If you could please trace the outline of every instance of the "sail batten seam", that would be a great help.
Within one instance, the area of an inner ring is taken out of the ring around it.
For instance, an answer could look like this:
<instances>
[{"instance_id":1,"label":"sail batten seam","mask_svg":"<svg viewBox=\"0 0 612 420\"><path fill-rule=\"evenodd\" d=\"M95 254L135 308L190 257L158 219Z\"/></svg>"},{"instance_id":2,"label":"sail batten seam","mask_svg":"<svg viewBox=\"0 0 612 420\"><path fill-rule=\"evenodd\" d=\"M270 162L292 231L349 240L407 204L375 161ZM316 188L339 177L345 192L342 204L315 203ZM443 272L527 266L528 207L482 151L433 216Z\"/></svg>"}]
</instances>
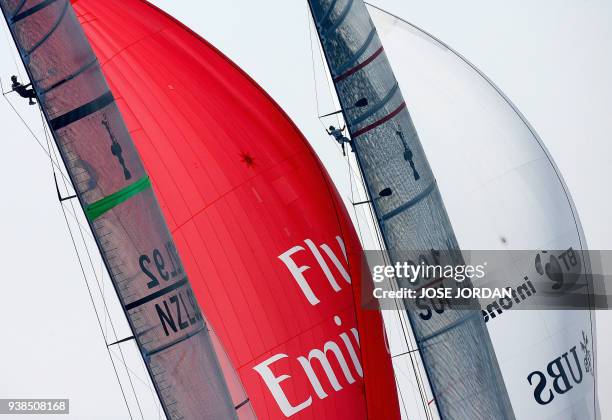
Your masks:
<instances>
[{"instance_id":1,"label":"sail batten seam","mask_svg":"<svg viewBox=\"0 0 612 420\"><path fill-rule=\"evenodd\" d=\"M77 77L98 63L97 57L95 59L86 64L72 74L57 82L52 85L44 90L43 91L43 95Z\"/></svg>"},{"instance_id":2,"label":"sail batten seam","mask_svg":"<svg viewBox=\"0 0 612 420\"><path fill-rule=\"evenodd\" d=\"M372 55L362 62L354 67L335 77L333 82L339 82L363 68L369 64L373 61L385 50L382 46L376 50Z\"/></svg>"},{"instance_id":3,"label":"sail batten seam","mask_svg":"<svg viewBox=\"0 0 612 420\"><path fill-rule=\"evenodd\" d=\"M351 137L355 138L381 125L398 115L406 106L406 102L402 102L396 109L389 114L383 117L379 120L369 125L354 132L353 136Z\"/></svg>"},{"instance_id":4,"label":"sail batten seam","mask_svg":"<svg viewBox=\"0 0 612 420\"><path fill-rule=\"evenodd\" d=\"M381 217L381 220L385 221L409 209L420 202L430 194L434 190L436 186L436 182L434 180L430 185L421 192L408 201L391 211Z\"/></svg>"},{"instance_id":5,"label":"sail batten seam","mask_svg":"<svg viewBox=\"0 0 612 420\"><path fill-rule=\"evenodd\" d=\"M385 96L385 97L381 99L378 103L374 104L368 111L358 116L352 123L352 125L357 125L362 123L385 107L389 101L393 98L395 94L399 89L399 85L396 83Z\"/></svg>"},{"instance_id":6,"label":"sail batten seam","mask_svg":"<svg viewBox=\"0 0 612 420\"><path fill-rule=\"evenodd\" d=\"M53 130L58 130L83 118L90 115L114 102L114 98L110 90L99 97L87 103L64 114L52 119L49 124Z\"/></svg>"},{"instance_id":7,"label":"sail batten seam","mask_svg":"<svg viewBox=\"0 0 612 420\"><path fill-rule=\"evenodd\" d=\"M41 10L58 0L46 0L29 9L17 15L16 15L11 19L12 23L15 23Z\"/></svg>"},{"instance_id":8,"label":"sail batten seam","mask_svg":"<svg viewBox=\"0 0 612 420\"><path fill-rule=\"evenodd\" d=\"M325 32L329 33L330 32L334 32L342 23L345 19L349 13L353 5L353 0L348 0L348 2L344 9L342 11L338 18L329 28L325 28Z\"/></svg>"},{"instance_id":9,"label":"sail batten seam","mask_svg":"<svg viewBox=\"0 0 612 420\"><path fill-rule=\"evenodd\" d=\"M352 57L343 64L336 72L341 75L346 72L350 70L355 62L363 55L368 48L372 42L376 33L376 31L372 29L369 34L362 46L354 53Z\"/></svg>"}]
</instances>

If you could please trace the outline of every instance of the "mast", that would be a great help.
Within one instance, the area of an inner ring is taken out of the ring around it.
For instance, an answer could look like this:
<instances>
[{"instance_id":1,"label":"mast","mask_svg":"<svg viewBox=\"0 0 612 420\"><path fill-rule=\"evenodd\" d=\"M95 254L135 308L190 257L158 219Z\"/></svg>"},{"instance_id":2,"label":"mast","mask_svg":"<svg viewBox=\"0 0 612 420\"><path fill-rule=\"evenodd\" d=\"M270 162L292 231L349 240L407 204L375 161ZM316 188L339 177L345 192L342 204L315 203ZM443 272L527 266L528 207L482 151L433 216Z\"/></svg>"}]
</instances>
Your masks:
<instances>
[{"instance_id":1,"label":"mast","mask_svg":"<svg viewBox=\"0 0 612 420\"><path fill-rule=\"evenodd\" d=\"M145 170L99 65L68 0L0 0L0 6L41 107L98 247L166 415L169 419L190 418L237 418L213 348L207 328Z\"/></svg>"},{"instance_id":2,"label":"mast","mask_svg":"<svg viewBox=\"0 0 612 420\"><path fill-rule=\"evenodd\" d=\"M371 202L391 263L405 261L408 255L416 262L422 257L431 260L435 251L446 251L455 264L460 263L459 247L431 170L406 105L373 24L362 0L308 0L311 11L354 148L357 162L363 176ZM406 300L405 307L441 419L469 419L480 418L513 419L514 415L489 336L476 301L470 310L446 310L425 320L416 315L417 310L414 300ZM464 282L463 287L472 287Z\"/></svg>"}]
</instances>

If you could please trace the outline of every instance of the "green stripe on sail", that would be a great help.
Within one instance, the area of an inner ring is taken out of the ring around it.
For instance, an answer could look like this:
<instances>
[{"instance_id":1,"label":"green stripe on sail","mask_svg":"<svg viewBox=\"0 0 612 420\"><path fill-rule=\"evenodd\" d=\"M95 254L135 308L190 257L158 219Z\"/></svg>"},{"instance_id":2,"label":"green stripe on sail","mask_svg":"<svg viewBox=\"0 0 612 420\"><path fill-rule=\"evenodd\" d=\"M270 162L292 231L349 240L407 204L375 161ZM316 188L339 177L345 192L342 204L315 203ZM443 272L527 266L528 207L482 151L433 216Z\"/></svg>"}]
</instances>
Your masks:
<instances>
[{"instance_id":1,"label":"green stripe on sail","mask_svg":"<svg viewBox=\"0 0 612 420\"><path fill-rule=\"evenodd\" d=\"M87 206L85 210L86 215L89 220L92 221L99 217L106 212L141 192L151 187L151 182L148 176L145 176L133 183Z\"/></svg>"}]
</instances>

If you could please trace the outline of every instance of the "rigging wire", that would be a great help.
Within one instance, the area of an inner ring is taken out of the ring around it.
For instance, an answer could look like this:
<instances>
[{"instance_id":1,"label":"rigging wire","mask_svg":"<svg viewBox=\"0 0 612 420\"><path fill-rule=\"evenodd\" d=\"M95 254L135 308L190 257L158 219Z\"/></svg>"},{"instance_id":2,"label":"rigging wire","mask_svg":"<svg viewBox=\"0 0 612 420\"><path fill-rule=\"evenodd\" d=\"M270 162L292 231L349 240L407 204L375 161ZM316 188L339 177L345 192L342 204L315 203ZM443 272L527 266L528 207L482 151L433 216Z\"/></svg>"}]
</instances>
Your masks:
<instances>
[{"instance_id":1,"label":"rigging wire","mask_svg":"<svg viewBox=\"0 0 612 420\"><path fill-rule=\"evenodd\" d=\"M430 408L427 402L426 392L421 370L417 357L414 353L420 352L420 350L409 333L406 333L411 329L402 315L406 308L400 308L399 303L394 301L395 308L394 313L396 313L400 323L401 331L404 341L408 345L409 350L401 355L408 354L413 372L416 380L416 384L422 403L425 414L428 419L433 418ZM375 239L386 263L389 264L390 262L388 253L384 252L386 248L382 233L379 227L376 223L377 218L372 205L368 205L369 215L374 224ZM351 184L351 202L354 202L353 191L353 175L354 169L347 155L347 161L349 169L349 177ZM353 205L356 222L361 236L361 228L359 222L359 215ZM365 180L360 170L355 175L361 178L361 186L365 185ZM402 389L398 387L398 392L402 395ZM400 355L396 355L392 357L398 357ZM394 284L390 285L395 288Z\"/></svg>"},{"instance_id":2,"label":"rigging wire","mask_svg":"<svg viewBox=\"0 0 612 420\"><path fill-rule=\"evenodd\" d=\"M105 322L107 317L108 318L115 340L118 340L118 336L104 296L92 257L86 242L84 233L81 224L77 222L78 231L84 246L89 263L95 279L98 290L101 296L105 313ZM126 360L121 346L119 344L118 348L121 360L126 369L127 376L142 419L144 420L144 417L140 403L136 392L134 386ZM43 126L43 130L45 134L45 138L49 141L50 135L47 131L47 127L45 123L44 115L41 108L40 112ZM51 150L56 161L59 162L59 158L55 148L51 146ZM69 200L73 212L76 216L76 211L73 200ZM68 191L68 186L66 180L62 178L64 186ZM104 338L108 348L108 341L105 335ZM59 204L63 207L63 201Z\"/></svg>"},{"instance_id":3,"label":"rigging wire","mask_svg":"<svg viewBox=\"0 0 612 420\"><path fill-rule=\"evenodd\" d=\"M309 35L310 55L313 79L313 85L315 96L316 115L319 122L325 131L327 129L320 116L320 102L318 89L314 47L312 31L312 26L314 23L310 18L310 11L308 6L306 7L307 15L307 23ZM355 201L353 191L352 178L354 169L352 167L350 163L349 154L346 154L349 173L349 181L351 188L351 192L350 197L351 203ZM326 76L327 92L328 95L333 98L333 88L329 85L329 80ZM318 54L322 67L326 68L319 44ZM361 243L364 244L362 233L362 231L358 226L357 230ZM335 118L339 127L341 124L340 115L336 114ZM357 217L356 209L353 208L356 222L359 226L359 221ZM335 143L338 151L342 153L342 148L339 144Z\"/></svg>"},{"instance_id":4,"label":"rigging wire","mask_svg":"<svg viewBox=\"0 0 612 420\"><path fill-rule=\"evenodd\" d=\"M353 170L350 159L350 154L346 156L346 161L349 174L350 192L350 199L351 203L355 203L353 184ZM359 215L357 211L357 207L352 205L353 209L354 217L356 222L356 226L360 241L363 247L365 246L365 242L359 220Z\"/></svg>"},{"instance_id":5,"label":"rigging wire","mask_svg":"<svg viewBox=\"0 0 612 420\"><path fill-rule=\"evenodd\" d=\"M43 151L47 156L47 157L51 158L51 156L41 142L37 135L36 135L28 124L20 114L12 103L8 98L7 95L11 91L7 92L1 91L4 98L13 111L18 117L22 123L30 133L35 140ZM56 166L62 176L62 177L66 178L65 174L61 170L57 164L51 160L53 166ZM0 77L0 89L4 90L3 89L3 85Z\"/></svg>"},{"instance_id":6,"label":"rigging wire","mask_svg":"<svg viewBox=\"0 0 612 420\"><path fill-rule=\"evenodd\" d=\"M401 405L403 410L403 414L408 418L408 412L406 407L406 403L405 403L403 394L400 392L399 391L400 402L401 400ZM398 381L397 377L394 372L394 378L396 386L396 389L400 390L400 385Z\"/></svg>"},{"instance_id":7,"label":"rigging wire","mask_svg":"<svg viewBox=\"0 0 612 420\"><path fill-rule=\"evenodd\" d=\"M101 296L105 308L104 325L101 330L105 342L109 350L116 355L116 352L112 350L108 346L107 336L108 332L107 319L110 320L115 340L119 338L112 323L112 318L106 302L104 290L104 281L102 281L102 287L100 287L96 273L85 239L86 232L92 239L93 236L89 230L84 228L78 219L74 206L71 201L71 207L66 214L66 209L61 202L62 211L74 245L76 245L67 217L70 214L79 227L79 232L87 253ZM50 160L52 172L56 175L56 169L60 173L66 191L70 191L66 182L67 178L57 160L58 158L53 147L45 148L40 140L29 125L6 96L3 92L3 95L10 106L40 147L40 148ZM126 361L121 347L119 345L120 355L121 361L127 373L135 399L138 405L140 413L143 418L141 407L131 379L129 372L152 391L154 400L161 417L160 405L154 390L149 383L137 375L128 365ZM111 360L119 382L124 399L126 399L122 386L115 367L113 359ZM101 260L100 274L103 279L104 267L103 260ZM82 268L84 278L89 290L89 287L84 269ZM82 265L81 259L77 249L75 248L80 265ZM44 129L45 125L44 116L41 110L42 123ZM49 141L47 132L45 128L44 134L49 146ZM92 297L92 304L98 318L98 313ZM51 149L56 158L54 160L51 154ZM133 418L131 414L129 418Z\"/></svg>"},{"instance_id":8,"label":"rigging wire","mask_svg":"<svg viewBox=\"0 0 612 420\"><path fill-rule=\"evenodd\" d=\"M105 293L104 295L105 290L104 273L105 272L104 267L104 262L101 258L100 261L100 277L102 280L102 298L104 301L105 297ZM107 312L107 316L104 317L104 327L105 337L108 333L107 322L107 318L111 316Z\"/></svg>"},{"instance_id":9,"label":"rigging wire","mask_svg":"<svg viewBox=\"0 0 612 420\"><path fill-rule=\"evenodd\" d=\"M104 295L100 288L93 263L85 239L85 233L86 231L93 238L92 234L87 230L84 232L82 224L77 218L73 203L71 202L72 211L64 207L63 203L60 203L61 210L71 239L86 286L103 339L106 345L107 351L125 403L131 420L133 418L121 380L114 360L111 354L115 353L108 345L105 330L102 324L100 315L95 304L95 300L88 282L84 264L79 253L76 240L68 219L69 213L78 225L81 238L85 247L101 294L105 309L105 314L104 321L108 317L112 325L112 319L105 300ZM45 128L44 117L40 109L43 123L43 129L47 148L45 148L42 142L30 126L8 98L6 93L2 92L7 103L45 154L49 159L52 171L54 175L59 172L65 188L68 192L67 178L57 160L57 155L51 143L50 137ZM140 381L152 389L150 385L140 377L128 366L122 351L120 348L121 356L121 361L128 374L133 393L140 410L141 416L144 420L138 398L131 379L130 372ZM156 397L154 399L159 409L159 404ZM113 326L113 331L116 338L117 336ZM0 89L2 84L0 79ZM55 160L52 158L55 154Z\"/></svg>"},{"instance_id":10,"label":"rigging wire","mask_svg":"<svg viewBox=\"0 0 612 420\"><path fill-rule=\"evenodd\" d=\"M410 329L402 315L402 313L405 309L399 307L399 303L394 300L395 308L394 313L396 314L400 323L402 335L409 349L408 351L392 356L392 359L401 356L408 354L414 376L416 380L416 385L426 418L429 419L433 418L430 408L427 403L427 398L424 384L417 357L414 353L420 352L420 349L414 343L411 336L406 332ZM386 262L389 263L388 256L384 251L384 243L380 232L376 225L374 226L376 241ZM353 187L353 174L354 170L350 160L350 156L347 156L347 162L351 187L351 202L354 202ZM360 237L361 243L365 245L361 226L359 222L359 215L355 206L353 206L353 210L358 232ZM404 412L407 412L404 397L405 390L403 391L401 387L397 386ZM368 206L372 220L377 220L373 211L372 206ZM396 373L394 368L394 375L396 383L399 384ZM411 383L415 383L408 377L407 377Z\"/></svg>"},{"instance_id":11,"label":"rigging wire","mask_svg":"<svg viewBox=\"0 0 612 420\"><path fill-rule=\"evenodd\" d=\"M106 345L107 350L112 366L124 400L130 419L134 419L132 415L123 386L120 379L115 363L110 350ZM65 211L63 205L60 204L66 225L67 225L72 243L77 256L80 268L85 280L86 278L85 270L83 264L79 255L77 245L71 229L69 226L69 222ZM92 294L91 289L86 279L85 282L92 305L94 307L94 311L104 340L106 344L106 341L100 319L99 313L95 307L94 299Z\"/></svg>"},{"instance_id":12,"label":"rigging wire","mask_svg":"<svg viewBox=\"0 0 612 420\"><path fill-rule=\"evenodd\" d=\"M47 157L49 157L52 164L52 169L55 168L59 173L64 180L64 183L67 179L69 181L67 176L62 170L59 164L52 160L49 152L43 145L41 141L29 125L8 98L7 96L7 92L2 92L4 98L7 103L37 143L40 148ZM77 223L80 223L75 213L70 211L67 212L74 218ZM87 233L93 238L92 234L89 230L85 230L86 234ZM0 89L2 89L2 82L0 77ZM54 171L55 175L58 173Z\"/></svg>"},{"instance_id":13,"label":"rigging wire","mask_svg":"<svg viewBox=\"0 0 612 420\"><path fill-rule=\"evenodd\" d=\"M313 83L314 87L317 118L324 129L327 130L327 128L323 122L323 117L321 117L320 105L320 101L318 93L317 74L316 70L314 46L312 32L312 25L315 25L314 21L310 19L310 11L308 6L306 7L307 13L307 23L309 36L311 64L313 77ZM326 67L321 51L321 47L319 43L317 43L318 46L319 58L322 68L325 69ZM328 95L333 97L332 88L329 84L329 78L326 77L326 82L328 89ZM335 116L337 124L341 124L340 115L336 114Z\"/></svg>"},{"instance_id":14,"label":"rigging wire","mask_svg":"<svg viewBox=\"0 0 612 420\"><path fill-rule=\"evenodd\" d=\"M316 74L314 55L314 51L312 37L312 30L311 25L310 12L308 7L306 7L307 13L307 22L309 37L310 45L311 59L313 79L313 84L315 95L316 112L318 117L320 115L319 102ZM320 118L318 118L319 121L324 128L324 125Z\"/></svg>"},{"instance_id":15,"label":"rigging wire","mask_svg":"<svg viewBox=\"0 0 612 420\"><path fill-rule=\"evenodd\" d=\"M128 412L131 420L133 418L119 374L110 349L107 344L105 329L102 325L92 292L88 282L84 266L80 256L74 235L69 223L66 211L62 202L59 202L62 212L79 264L88 292L100 330L107 349L108 354ZM54 160L51 154L51 150L55 154L50 138L47 132L42 109L39 108L41 114L43 131L46 144L46 148L27 122L17 110L6 95L12 91L4 92L4 87L0 77L0 90L6 102L35 140L41 150L45 153L49 160L53 174L56 175L56 168L59 173L67 191L67 177L57 162L57 154ZM77 218L73 203L71 201L72 212L68 211L75 220L79 228L80 236L85 245L91 264L91 258L89 254L83 233L81 224ZM120 347L122 361L128 373L128 377L142 418L144 419L140 405L129 374L130 369L127 365ZM7 42L18 74L21 80L22 75L18 64L10 43L7 37ZM106 324L107 315L112 322L104 297L104 293L101 292L106 311L104 319ZM6 38L6 29L3 29ZM95 269L93 269L94 274L95 276Z\"/></svg>"},{"instance_id":16,"label":"rigging wire","mask_svg":"<svg viewBox=\"0 0 612 420\"><path fill-rule=\"evenodd\" d=\"M423 394L421 381L419 381L420 376L413 360L411 358L411 363L417 383L416 385L419 391L419 396L423 405L426 417L429 419L428 411L425 407L425 403L427 399ZM353 184L353 175L354 169L352 166L349 155L347 155L346 160L348 167L351 191L351 202L355 202ZM407 415L408 412L404 398L404 393L399 385L399 382L394 367L394 378L404 413ZM357 207L353 206L353 211L355 219L357 231L360 238L360 242L364 245L363 232L359 220L360 216L357 211ZM409 347L411 343L406 335L404 328L405 326L400 313L396 312L400 321L403 336ZM419 351L417 347L391 357L393 358ZM377 233L378 243L382 250L383 248ZM396 311L400 310L396 302ZM411 378L407 377L410 381L414 384ZM371 234L371 230L369 230L370 236Z\"/></svg>"},{"instance_id":17,"label":"rigging wire","mask_svg":"<svg viewBox=\"0 0 612 420\"><path fill-rule=\"evenodd\" d=\"M416 380L416 384L425 414L428 419L432 418L431 410L427 402L425 387L417 357L414 353L419 351L418 346L413 341L413 337L407 332L410 328L406 324L406 320L402 317L401 313L404 309L399 307L399 303L395 302L397 314L400 323L401 331L404 340L409 347L409 351L402 354L409 354L410 363ZM347 167L349 174L349 180L351 191L351 203L355 202L354 197L354 186L357 187L357 183L354 184L353 174L357 178L361 178L362 186L364 183L363 174L357 169L360 174L354 173L356 171L351 163L350 153L346 156ZM309 29L311 56L315 93L317 116L320 116L318 87L316 81L315 62L311 27L309 18ZM382 233L376 223L374 223L375 240L383 253L385 249ZM359 221L359 214L354 206L353 211L357 230L361 243L365 245L364 241L363 230ZM368 205L371 220L377 221L377 219L371 205ZM332 95L332 88L329 78L326 78L329 94ZM336 115L337 125L341 125L340 115ZM389 262L388 255L384 252L383 255L387 263ZM318 118L325 130L326 128L321 117ZM402 389L398 387L398 390L403 401ZM321 53L319 58L323 60ZM336 148L341 149L339 144Z\"/></svg>"},{"instance_id":18,"label":"rigging wire","mask_svg":"<svg viewBox=\"0 0 612 420\"><path fill-rule=\"evenodd\" d=\"M107 343L106 337L105 337L99 313L96 307L94 297L88 282L84 266L79 253L76 241L69 223L63 204L60 201L60 206L66 225L68 229L71 241L73 245L84 280L94 311L107 351L110 360L126 406L130 419L134 420L129 406L126 395L121 382L117 368ZM51 142L47 135L46 129L45 132L45 138L50 151L52 147ZM47 153L50 159L52 171L54 172L53 161L51 153Z\"/></svg>"},{"instance_id":19,"label":"rigging wire","mask_svg":"<svg viewBox=\"0 0 612 420\"><path fill-rule=\"evenodd\" d=\"M408 346L409 350L400 355L408 354L414 377L425 415L427 419L433 418L430 407L427 402L425 387L417 357L414 353L421 352L411 336L408 332L410 328L406 324L406 320L402 317L401 313L406 308L400 308L398 302L395 302L396 312L400 323L402 336ZM310 15L308 9L308 22L311 58L313 75L313 83L315 91L316 109L318 119L324 129L327 129L320 116L319 98L318 89L316 78L316 72ZM349 172L349 181L351 190L350 197L351 203L355 202L354 195L354 187L358 186L354 179L353 175L361 180L363 186L365 181L361 172L358 168L356 173L350 159L350 152L346 156L347 169ZM379 248L383 253L386 263L390 262L388 254L384 252L385 248L382 233L374 221L374 228L375 240ZM365 247L364 237L364 233L359 220L359 215L355 206L353 206L353 214L360 241ZM397 389L405 412L406 408L403 393L401 388L397 385ZM330 84L329 78L325 78L328 89L328 94L333 96L333 88ZM371 220L376 221L377 219L371 205L368 205ZM339 128L342 125L341 120L341 115L337 114L335 117ZM321 53L319 55L325 69L325 64ZM396 384L399 384L396 374L394 368L394 373ZM337 145L338 150L341 151L341 146ZM371 235L371 229L368 229Z\"/></svg>"},{"instance_id":20,"label":"rigging wire","mask_svg":"<svg viewBox=\"0 0 612 420\"><path fill-rule=\"evenodd\" d=\"M336 205L336 201L332 191L333 185L330 185L332 180L324 178L332 204L340 232L341 238L345 237L339 213ZM313 72L313 76L315 81L315 93L317 101L317 115L320 123L326 129L318 114L318 94L316 91L316 77L312 44L312 36L310 23L311 21L311 10L307 3L307 19L309 28L311 51L311 56ZM350 255L347 251L346 257L348 272L351 273ZM355 318L357 324L358 316L356 305L353 305L353 314ZM362 361L363 361L363 351L361 346L359 346L359 354ZM368 411L368 399L364 396L366 410L366 414ZM319 160L319 165L322 172L324 172L324 168ZM351 281L351 292L354 293L354 287ZM363 373L364 385L365 383L365 370L364 368ZM351 242L347 241L344 243L348 244ZM336 147L340 147L339 143ZM314 18L313 20L312 19L314 25Z\"/></svg>"},{"instance_id":21,"label":"rigging wire","mask_svg":"<svg viewBox=\"0 0 612 420\"><path fill-rule=\"evenodd\" d=\"M7 32L7 27L4 25L2 25L3 29L3 32L9 48L11 56L15 65L16 70L18 75L21 80L22 76L20 68L13 48L14 44L10 41L9 36Z\"/></svg>"},{"instance_id":22,"label":"rigging wire","mask_svg":"<svg viewBox=\"0 0 612 420\"><path fill-rule=\"evenodd\" d=\"M77 217L73 202L71 201L72 212L68 211L75 220L89 260L105 309L105 326L103 329L99 315L84 268L66 212L63 201L59 195L59 186L57 186L57 178L54 166L57 168L62 176L64 187L68 190L66 182L71 183L61 169L59 165L59 160L52 145L51 137L51 133L47 134L44 115L40 102L40 98L38 98L38 106L41 113L42 125L48 149L47 151L44 146L24 119L15 108L4 92L1 79L0 80L0 91L9 105L14 111L41 148L49 158L57 187L60 205L78 259L99 326L114 370L131 420L132 414L112 356L108 344L106 337L106 319L107 315L116 338L117 336L106 302L104 292L100 287L97 274L88 248L85 240L84 231L93 238L93 233L88 229L83 228ZM132 390L142 418L144 418L138 397L136 394L130 374L131 369L127 365L120 345L119 347L122 361L125 367ZM18 75L23 78L12 48L13 45L7 37L7 41L9 46ZM40 45L58 27L56 25L38 45ZM154 394L154 400L158 405L158 412L160 404ZM104 259L102 259L102 268L101 273L103 278ZM52 149L56 159L54 160L51 155ZM144 381L140 378L132 371L139 380Z\"/></svg>"},{"instance_id":23,"label":"rigging wire","mask_svg":"<svg viewBox=\"0 0 612 420\"><path fill-rule=\"evenodd\" d=\"M425 415L427 419L433 418L430 407L427 402L425 387L418 361L416 353L421 351L413 341L413 337L408 332L410 329L402 315L406 308L400 308L398 302L394 302L396 307L395 311L400 323L401 331L404 341L408 346L408 351L401 354L408 354L414 377ZM319 121L325 130L327 129L320 116L319 98L316 73L310 13L307 7L307 14L310 45L310 55L312 66L317 116ZM386 249L380 228L376 223L377 218L372 205L368 205L370 219L374 221L373 228L376 242L381 251L386 263L389 263L389 256L384 250ZM365 179L357 166L357 173L354 173L355 169L351 163L350 152L346 156L347 168L349 172L349 181L351 190L350 197L350 202L354 204L354 187L358 186L353 177L360 178L362 185L365 185ZM355 223L361 244L365 246L364 235L359 219L359 215L355 206L352 206ZM334 88L330 83L330 79L326 76L326 82L328 89L328 94L333 97ZM398 386L397 389L405 412L406 410L402 389ZM337 114L335 116L339 128L342 125L341 120L341 115ZM319 55L323 68L325 68L325 63L323 57L319 49ZM341 152L341 147L338 143L337 147ZM399 383L397 377L395 377L396 383ZM367 229L372 235L371 229Z\"/></svg>"}]
</instances>

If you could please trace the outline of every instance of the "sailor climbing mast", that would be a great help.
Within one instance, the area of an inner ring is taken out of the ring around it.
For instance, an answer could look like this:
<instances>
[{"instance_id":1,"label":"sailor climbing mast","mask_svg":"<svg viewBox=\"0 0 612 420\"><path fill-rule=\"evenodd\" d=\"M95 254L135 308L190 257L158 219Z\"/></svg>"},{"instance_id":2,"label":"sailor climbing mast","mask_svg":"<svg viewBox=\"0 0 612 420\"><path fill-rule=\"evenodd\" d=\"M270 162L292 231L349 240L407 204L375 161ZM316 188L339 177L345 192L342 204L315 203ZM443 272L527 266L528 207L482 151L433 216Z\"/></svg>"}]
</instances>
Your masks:
<instances>
[{"instance_id":1,"label":"sailor climbing mast","mask_svg":"<svg viewBox=\"0 0 612 420\"><path fill-rule=\"evenodd\" d=\"M362 0L309 0L311 11L348 129L351 136L351 142L370 197L382 197L371 201L390 260L394 263L413 253L420 254L424 251L458 251L459 247L435 181L408 110L367 10ZM514 415L486 327L475 304L471 310L449 310L425 320L415 316L416 308L413 301L406 301L405 306L440 416L449 419L469 419L480 418L513 419ZM381 196L380 191L393 191Z\"/></svg>"}]
</instances>

